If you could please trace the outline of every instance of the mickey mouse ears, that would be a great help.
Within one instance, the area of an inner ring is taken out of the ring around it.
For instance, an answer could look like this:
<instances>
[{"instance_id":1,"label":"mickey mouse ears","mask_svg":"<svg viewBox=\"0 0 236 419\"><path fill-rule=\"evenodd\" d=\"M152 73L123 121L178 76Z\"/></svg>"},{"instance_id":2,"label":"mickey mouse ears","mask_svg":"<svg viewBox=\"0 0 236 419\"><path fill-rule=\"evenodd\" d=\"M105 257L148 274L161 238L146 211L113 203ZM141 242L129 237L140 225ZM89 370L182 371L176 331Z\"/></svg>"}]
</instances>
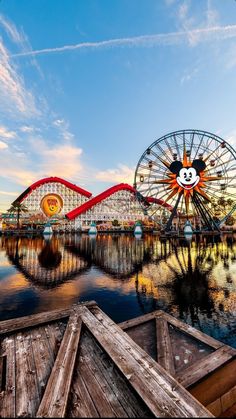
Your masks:
<instances>
[{"instance_id":1,"label":"mickey mouse ears","mask_svg":"<svg viewBox=\"0 0 236 419\"><path fill-rule=\"evenodd\" d=\"M197 159L192 162L192 166L198 173L204 170L205 170L206 166L205 162L203 160ZM178 161L173 161L175 162L172 162L169 168L170 171L175 174L178 174L179 172L183 167L183 166L182 162Z\"/></svg>"}]
</instances>

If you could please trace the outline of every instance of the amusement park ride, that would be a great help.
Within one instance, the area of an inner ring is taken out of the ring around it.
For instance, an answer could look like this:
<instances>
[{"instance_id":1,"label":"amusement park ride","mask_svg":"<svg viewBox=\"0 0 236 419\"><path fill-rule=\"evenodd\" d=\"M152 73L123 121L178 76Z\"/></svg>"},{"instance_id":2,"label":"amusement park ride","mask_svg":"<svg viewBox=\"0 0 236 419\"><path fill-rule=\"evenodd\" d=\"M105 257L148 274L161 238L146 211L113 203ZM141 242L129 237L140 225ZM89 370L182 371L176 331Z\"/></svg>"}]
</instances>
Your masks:
<instances>
[{"instance_id":1,"label":"amusement park ride","mask_svg":"<svg viewBox=\"0 0 236 419\"><path fill-rule=\"evenodd\" d=\"M203 230L210 231L219 231L221 226L233 213L236 209L236 153L232 146L221 138L208 132L188 129L170 133L153 142L145 151L139 161L135 172L134 187L137 191L137 195L145 213L157 222L162 225L166 232L171 231L174 218L184 217L188 224L191 217L196 217L200 220ZM222 199L230 204L221 213L221 220L215 216L215 203ZM173 209L168 214L166 208L156 206L154 198L152 203L150 197L162 199Z\"/></svg>"}]
</instances>

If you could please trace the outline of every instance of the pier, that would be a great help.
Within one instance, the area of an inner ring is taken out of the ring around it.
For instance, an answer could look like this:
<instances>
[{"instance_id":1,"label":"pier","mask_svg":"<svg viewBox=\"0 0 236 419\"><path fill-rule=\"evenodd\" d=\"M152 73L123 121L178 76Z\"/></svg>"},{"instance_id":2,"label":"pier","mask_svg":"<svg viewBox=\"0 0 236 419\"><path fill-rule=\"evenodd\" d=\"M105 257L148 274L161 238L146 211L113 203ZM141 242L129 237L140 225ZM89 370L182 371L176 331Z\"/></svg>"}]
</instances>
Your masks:
<instances>
[{"instance_id":1,"label":"pier","mask_svg":"<svg viewBox=\"0 0 236 419\"><path fill-rule=\"evenodd\" d=\"M52 311L0 322L1 347L0 370L1 383L0 414L4 417L17 417L21 416L38 417L211 417L222 414L222 405L225 412L235 404L236 375L228 371L235 371L235 362L236 350L192 328L160 310L116 325L93 301L87 303L74 305L72 309Z\"/></svg>"}]
</instances>

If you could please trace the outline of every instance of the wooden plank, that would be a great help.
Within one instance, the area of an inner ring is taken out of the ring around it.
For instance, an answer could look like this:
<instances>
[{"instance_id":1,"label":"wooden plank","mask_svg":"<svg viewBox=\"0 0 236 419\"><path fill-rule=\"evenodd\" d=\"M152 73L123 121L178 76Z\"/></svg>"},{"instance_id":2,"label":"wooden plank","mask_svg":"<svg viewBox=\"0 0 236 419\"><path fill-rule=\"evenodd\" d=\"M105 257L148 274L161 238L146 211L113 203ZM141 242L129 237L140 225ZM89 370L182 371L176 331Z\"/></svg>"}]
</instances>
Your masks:
<instances>
[{"instance_id":1,"label":"wooden plank","mask_svg":"<svg viewBox=\"0 0 236 419\"><path fill-rule=\"evenodd\" d=\"M235 386L232 388L226 393L221 396L221 400L222 410L224 412L233 406L236 402L236 386Z\"/></svg>"},{"instance_id":2,"label":"wooden plank","mask_svg":"<svg viewBox=\"0 0 236 419\"><path fill-rule=\"evenodd\" d=\"M223 343L211 337L196 329L189 325L184 323L172 316L164 312L163 316L167 321L167 322L171 324L182 331L183 332L189 334L199 340L213 348L217 349L224 345ZM236 349L235 352L236 354Z\"/></svg>"},{"instance_id":3,"label":"wooden plank","mask_svg":"<svg viewBox=\"0 0 236 419\"><path fill-rule=\"evenodd\" d=\"M16 382L16 416L30 416L34 417L37 410L39 404L38 383L37 384L36 370L31 344L31 338L30 333L18 333L15 338L15 345L16 353L15 351L16 362L15 366Z\"/></svg>"},{"instance_id":4,"label":"wooden plank","mask_svg":"<svg viewBox=\"0 0 236 419\"><path fill-rule=\"evenodd\" d=\"M0 392L3 391L3 383L4 379L3 374L4 373L3 368L4 360L3 362L4 358L4 355L0 354Z\"/></svg>"},{"instance_id":5,"label":"wooden plank","mask_svg":"<svg viewBox=\"0 0 236 419\"><path fill-rule=\"evenodd\" d=\"M156 310L156 311L131 319L118 324L121 329L125 330L132 327L136 326L145 322L147 322L155 318L156 317L162 316L164 312L161 310ZM93 312L93 310L90 311Z\"/></svg>"},{"instance_id":6,"label":"wooden plank","mask_svg":"<svg viewBox=\"0 0 236 419\"><path fill-rule=\"evenodd\" d=\"M217 417L220 416L222 411L220 398L216 400L207 406L207 410L208 408L209 410L213 415Z\"/></svg>"},{"instance_id":7,"label":"wooden plank","mask_svg":"<svg viewBox=\"0 0 236 419\"><path fill-rule=\"evenodd\" d=\"M54 323L47 325L44 326L45 332L48 342L49 347L51 352L52 360L53 364L55 360L62 340L64 335L57 321L56 323Z\"/></svg>"},{"instance_id":8,"label":"wooden plank","mask_svg":"<svg viewBox=\"0 0 236 419\"><path fill-rule=\"evenodd\" d=\"M16 408L15 404L16 394L15 369L15 340L14 336L10 337L10 338L6 337L2 342L2 354L7 357L6 366L6 376L5 391L1 392L0 399L0 407L1 417L16 417Z\"/></svg>"},{"instance_id":9,"label":"wooden plank","mask_svg":"<svg viewBox=\"0 0 236 419\"><path fill-rule=\"evenodd\" d=\"M87 355L91 355L93 362L94 360L95 367L99 369L105 378L111 390L117 397L122 406L129 417L151 417L152 415L149 409L145 406L144 402L135 395L133 389L121 374L120 372L106 353L104 353L99 345L92 336L87 333L87 339L85 343L85 350L87 353ZM93 345L88 345L88 339L93 339L94 341Z\"/></svg>"},{"instance_id":10,"label":"wooden plank","mask_svg":"<svg viewBox=\"0 0 236 419\"><path fill-rule=\"evenodd\" d=\"M156 318L156 328L157 350L157 359L159 364L168 372L174 377L175 375L175 371L173 355L169 332L168 325L166 320L162 318Z\"/></svg>"},{"instance_id":11,"label":"wooden plank","mask_svg":"<svg viewBox=\"0 0 236 419\"><path fill-rule=\"evenodd\" d=\"M126 413L118 401L116 397L113 392L107 384L106 380L101 372L94 363L90 355L85 353L81 347L81 353L79 361L79 368L82 378L86 385L92 399L98 412L101 417L127 417Z\"/></svg>"},{"instance_id":12,"label":"wooden plank","mask_svg":"<svg viewBox=\"0 0 236 419\"><path fill-rule=\"evenodd\" d=\"M73 310L70 316L65 333L62 340L52 372L49 379L41 402L37 413L37 417L64 417L67 405L68 398L74 367L78 346L82 324L81 318L80 318L78 313Z\"/></svg>"},{"instance_id":13,"label":"wooden plank","mask_svg":"<svg viewBox=\"0 0 236 419\"><path fill-rule=\"evenodd\" d=\"M124 333L113 321L97 308L95 313L96 318L92 315L86 307L78 307L78 310L81 314L83 321L95 337L115 363L119 369L144 401L154 415L159 416L163 416L176 417L180 416L187 417L212 417L212 415L198 402L181 386L159 365L149 356Z\"/></svg>"},{"instance_id":14,"label":"wooden plank","mask_svg":"<svg viewBox=\"0 0 236 419\"><path fill-rule=\"evenodd\" d=\"M205 406L206 406L223 395L228 393L236 384L236 358L223 364L218 368L214 371L204 377L189 388L189 392L198 400Z\"/></svg>"},{"instance_id":15,"label":"wooden plank","mask_svg":"<svg viewBox=\"0 0 236 419\"><path fill-rule=\"evenodd\" d=\"M62 319L70 316L71 309L59 309L51 311L48 311L23 317L12 319L7 320L0 322L0 336L7 333L11 333L15 331L22 330L30 327L34 327L41 324L48 323L54 320ZM81 303L88 307L91 307L98 304L94 301L87 302Z\"/></svg>"},{"instance_id":16,"label":"wooden plank","mask_svg":"<svg viewBox=\"0 0 236 419\"><path fill-rule=\"evenodd\" d=\"M179 373L176 377L177 381L186 388L195 383L213 371L232 358L235 352L233 348L224 345L217 350L213 353L207 356L183 371Z\"/></svg>"},{"instance_id":17,"label":"wooden plank","mask_svg":"<svg viewBox=\"0 0 236 419\"><path fill-rule=\"evenodd\" d=\"M73 380L71 385L71 389L68 401L68 408L66 413L66 417L89 418L93 418L100 417L96 409L86 386L77 368L75 368Z\"/></svg>"},{"instance_id":18,"label":"wooden plank","mask_svg":"<svg viewBox=\"0 0 236 419\"><path fill-rule=\"evenodd\" d=\"M226 417L229 418L235 418L236 416L236 402L235 404L225 411L224 410L224 414L222 415L225 419Z\"/></svg>"},{"instance_id":19,"label":"wooden plank","mask_svg":"<svg viewBox=\"0 0 236 419\"><path fill-rule=\"evenodd\" d=\"M26 316L14 319L7 320L0 322L0 335L26 329L26 328L33 327L59 319L67 317L69 317L70 313L70 312L69 308L65 310L57 310Z\"/></svg>"},{"instance_id":20,"label":"wooden plank","mask_svg":"<svg viewBox=\"0 0 236 419\"><path fill-rule=\"evenodd\" d=\"M36 374L37 378L39 397L40 401L45 388L52 369L53 368L54 360L52 357L44 327L43 326L36 329L30 330L31 337L31 341L34 359L35 361Z\"/></svg>"}]
</instances>

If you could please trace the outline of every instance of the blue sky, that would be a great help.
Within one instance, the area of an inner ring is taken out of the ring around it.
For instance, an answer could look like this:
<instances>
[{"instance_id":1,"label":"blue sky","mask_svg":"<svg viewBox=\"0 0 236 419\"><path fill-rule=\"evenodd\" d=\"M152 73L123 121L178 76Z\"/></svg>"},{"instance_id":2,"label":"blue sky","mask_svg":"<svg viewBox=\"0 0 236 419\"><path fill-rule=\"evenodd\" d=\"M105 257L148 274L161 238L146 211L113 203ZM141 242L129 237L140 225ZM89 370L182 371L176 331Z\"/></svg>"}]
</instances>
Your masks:
<instances>
[{"instance_id":1,"label":"blue sky","mask_svg":"<svg viewBox=\"0 0 236 419\"><path fill-rule=\"evenodd\" d=\"M17 195L33 182L47 176L60 176L87 189L95 194L116 183L124 181L132 184L135 167L143 151L156 139L174 130L192 128L210 131L223 137L232 144L236 144L235 110L236 84L236 0L20 0L0 0L0 211L6 210Z\"/></svg>"}]
</instances>

